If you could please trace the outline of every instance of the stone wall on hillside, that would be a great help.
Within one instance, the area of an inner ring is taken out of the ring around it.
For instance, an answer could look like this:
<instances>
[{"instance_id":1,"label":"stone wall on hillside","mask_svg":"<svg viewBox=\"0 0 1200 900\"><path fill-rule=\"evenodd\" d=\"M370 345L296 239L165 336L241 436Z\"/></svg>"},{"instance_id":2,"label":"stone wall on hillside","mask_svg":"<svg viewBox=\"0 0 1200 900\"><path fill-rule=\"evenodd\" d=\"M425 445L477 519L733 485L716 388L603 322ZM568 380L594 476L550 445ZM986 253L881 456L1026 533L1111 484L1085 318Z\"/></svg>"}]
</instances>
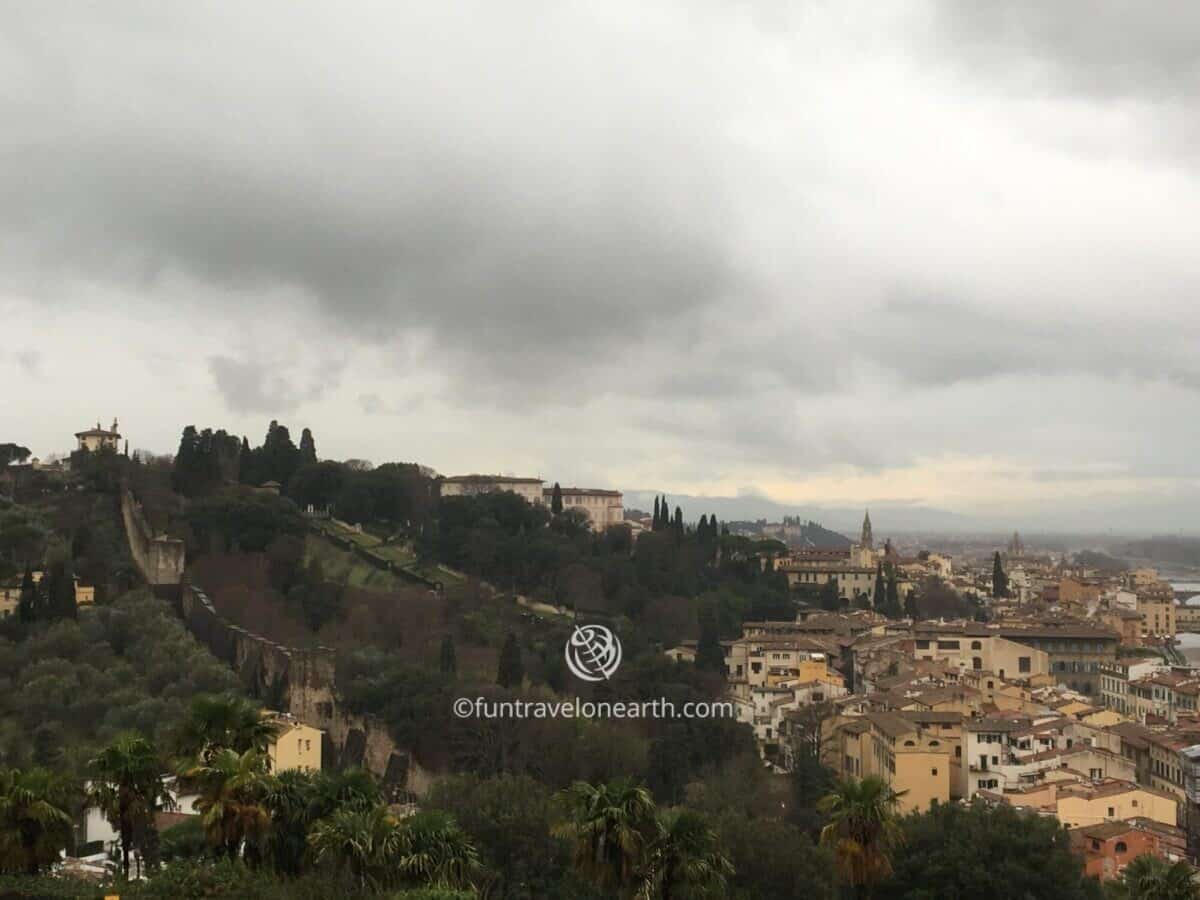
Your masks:
<instances>
[{"instance_id":1,"label":"stone wall on hillside","mask_svg":"<svg viewBox=\"0 0 1200 900\"><path fill-rule=\"evenodd\" d=\"M121 491L121 510L123 522L133 560L144 579L153 587L158 588L179 586L183 576L185 560L184 543L180 540L155 533L146 520L141 506L127 487Z\"/></svg>"},{"instance_id":2,"label":"stone wall on hillside","mask_svg":"<svg viewBox=\"0 0 1200 900\"><path fill-rule=\"evenodd\" d=\"M424 795L432 782L432 775L417 764L408 753L396 747L384 722L343 709L335 690L336 653L330 648L303 649L281 645L233 623L220 614L202 589L185 581L180 592L180 611L191 632L208 647L213 654L229 664L237 672L247 690L270 706L290 713L304 723L322 730L326 736L323 765L327 768L362 767L380 779L385 789L395 796L406 794Z\"/></svg>"}]
</instances>

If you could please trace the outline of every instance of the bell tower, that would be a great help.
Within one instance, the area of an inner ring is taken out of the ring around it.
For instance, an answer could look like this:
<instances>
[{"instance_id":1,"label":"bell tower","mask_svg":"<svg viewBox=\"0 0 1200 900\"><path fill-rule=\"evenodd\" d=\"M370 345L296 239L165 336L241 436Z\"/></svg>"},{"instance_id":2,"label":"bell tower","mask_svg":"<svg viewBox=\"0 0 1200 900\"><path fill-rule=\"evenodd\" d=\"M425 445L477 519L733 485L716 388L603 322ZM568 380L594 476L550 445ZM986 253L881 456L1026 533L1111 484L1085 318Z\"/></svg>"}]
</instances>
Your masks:
<instances>
[{"instance_id":1,"label":"bell tower","mask_svg":"<svg viewBox=\"0 0 1200 900\"><path fill-rule=\"evenodd\" d=\"M862 527L859 543L861 547L869 550L873 550L873 538L871 522L868 509L865 514Z\"/></svg>"}]
</instances>

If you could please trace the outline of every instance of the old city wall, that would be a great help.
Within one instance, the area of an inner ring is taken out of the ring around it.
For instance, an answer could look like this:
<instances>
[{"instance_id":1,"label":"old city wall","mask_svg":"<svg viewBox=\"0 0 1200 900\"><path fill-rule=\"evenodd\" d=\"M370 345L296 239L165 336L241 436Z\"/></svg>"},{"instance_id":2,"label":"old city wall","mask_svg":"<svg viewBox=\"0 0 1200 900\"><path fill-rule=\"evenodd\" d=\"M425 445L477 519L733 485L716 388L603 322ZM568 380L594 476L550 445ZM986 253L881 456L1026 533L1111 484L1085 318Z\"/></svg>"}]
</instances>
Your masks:
<instances>
[{"instance_id":1,"label":"old city wall","mask_svg":"<svg viewBox=\"0 0 1200 900\"><path fill-rule=\"evenodd\" d=\"M355 714L341 707L335 688L336 652L329 648L302 649L281 645L231 622L218 612L202 589L185 581L180 592L180 612L192 633L238 673L247 691L271 706L294 715L297 719L324 732L323 759L326 768L362 767L379 778L390 793L424 795L434 778L407 753L397 747L384 722L372 717Z\"/></svg>"},{"instance_id":2,"label":"old city wall","mask_svg":"<svg viewBox=\"0 0 1200 900\"><path fill-rule=\"evenodd\" d=\"M178 586L182 580L185 561L184 543L180 540L155 534L146 519L141 506L127 487L121 491L121 510L123 522L132 558L144 579L154 588Z\"/></svg>"},{"instance_id":3,"label":"old city wall","mask_svg":"<svg viewBox=\"0 0 1200 900\"><path fill-rule=\"evenodd\" d=\"M335 686L335 652L329 648L303 649L281 645L221 617L201 587L191 584L185 576L185 551L183 541L155 534L132 492L126 488L121 492L121 513L131 555L142 576L159 594L173 600L192 634L239 675L247 691L268 706L287 712L324 732L323 763L328 768L362 767L375 774L394 795L425 793L433 778L393 742L384 723L374 717L357 715L340 707Z\"/></svg>"}]
</instances>

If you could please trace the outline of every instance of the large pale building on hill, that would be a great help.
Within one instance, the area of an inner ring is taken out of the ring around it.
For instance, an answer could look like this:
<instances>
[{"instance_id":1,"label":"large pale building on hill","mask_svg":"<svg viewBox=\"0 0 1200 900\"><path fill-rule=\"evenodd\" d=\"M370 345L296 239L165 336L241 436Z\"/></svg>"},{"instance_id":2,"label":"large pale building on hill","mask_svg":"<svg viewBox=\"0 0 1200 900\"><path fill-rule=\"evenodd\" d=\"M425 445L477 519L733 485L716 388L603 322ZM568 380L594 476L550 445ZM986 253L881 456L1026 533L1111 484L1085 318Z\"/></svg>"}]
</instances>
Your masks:
<instances>
[{"instance_id":1,"label":"large pale building on hill","mask_svg":"<svg viewBox=\"0 0 1200 900\"><path fill-rule=\"evenodd\" d=\"M441 482L442 497L468 496L505 491L513 492L532 504L551 505L554 489L546 486L543 479L494 475L474 474L444 478ZM602 531L611 526L621 524L624 520L623 493L614 490L560 487L564 510L579 509L586 513L594 530Z\"/></svg>"},{"instance_id":2,"label":"large pale building on hill","mask_svg":"<svg viewBox=\"0 0 1200 900\"><path fill-rule=\"evenodd\" d=\"M516 493L530 503L543 503L544 481L540 478L518 477L495 475L470 474L445 478L441 483L441 497L470 496L505 491Z\"/></svg>"},{"instance_id":3,"label":"large pale building on hill","mask_svg":"<svg viewBox=\"0 0 1200 900\"><path fill-rule=\"evenodd\" d=\"M592 528L597 531L602 531L611 526L621 524L624 520L623 495L619 490L587 489L572 487L561 487L560 491L564 510L577 509L583 510L589 517ZM547 505L552 504L553 488L545 488L541 499Z\"/></svg>"},{"instance_id":4,"label":"large pale building on hill","mask_svg":"<svg viewBox=\"0 0 1200 900\"><path fill-rule=\"evenodd\" d=\"M98 421L95 428L79 432L75 434L78 444L77 449L95 452L104 449L109 449L115 452L119 451L121 436L118 431L118 421L114 418L111 430L104 430Z\"/></svg>"}]
</instances>

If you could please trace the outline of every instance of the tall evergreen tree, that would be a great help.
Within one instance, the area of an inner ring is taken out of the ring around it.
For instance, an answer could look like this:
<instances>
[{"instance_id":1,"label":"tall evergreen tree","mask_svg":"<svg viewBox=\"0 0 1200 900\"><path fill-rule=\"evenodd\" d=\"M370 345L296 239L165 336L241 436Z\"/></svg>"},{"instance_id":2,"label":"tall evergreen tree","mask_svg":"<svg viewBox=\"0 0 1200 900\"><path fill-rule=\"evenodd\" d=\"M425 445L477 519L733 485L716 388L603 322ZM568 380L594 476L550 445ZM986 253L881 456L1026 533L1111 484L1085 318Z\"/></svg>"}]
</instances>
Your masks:
<instances>
[{"instance_id":1,"label":"tall evergreen tree","mask_svg":"<svg viewBox=\"0 0 1200 900\"><path fill-rule=\"evenodd\" d=\"M654 509L652 521L652 530L656 531L660 529L661 525L660 510L660 503L658 495L654 499Z\"/></svg>"},{"instance_id":2,"label":"tall evergreen tree","mask_svg":"<svg viewBox=\"0 0 1200 900\"><path fill-rule=\"evenodd\" d=\"M497 683L506 688L512 688L519 687L523 682L525 673L522 660L520 648L515 633L509 632L502 647L499 659L497 678Z\"/></svg>"},{"instance_id":3,"label":"tall evergreen tree","mask_svg":"<svg viewBox=\"0 0 1200 900\"><path fill-rule=\"evenodd\" d=\"M700 632L695 660L695 664L698 669L726 674L726 667L724 653L720 643L715 611L709 606L705 606L702 610L700 616Z\"/></svg>"},{"instance_id":4,"label":"tall evergreen tree","mask_svg":"<svg viewBox=\"0 0 1200 900\"><path fill-rule=\"evenodd\" d=\"M873 600L873 606L877 611L884 612L886 605L886 588L882 564L878 564L876 577L874 585Z\"/></svg>"},{"instance_id":5,"label":"tall evergreen tree","mask_svg":"<svg viewBox=\"0 0 1200 900\"><path fill-rule=\"evenodd\" d=\"M24 623L30 623L38 619L39 595L37 587L34 582L31 569L27 565L22 582L18 603L18 619Z\"/></svg>"},{"instance_id":6,"label":"tall evergreen tree","mask_svg":"<svg viewBox=\"0 0 1200 900\"><path fill-rule=\"evenodd\" d=\"M440 650L439 661L439 669L442 674L454 675L457 671L456 652L454 641L449 635L443 638Z\"/></svg>"},{"instance_id":7,"label":"tall evergreen tree","mask_svg":"<svg viewBox=\"0 0 1200 900\"><path fill-rule=\"evenodd\" d=\"M992 596L996 598L1007 598L1009 595L1009 583L1008 578L1003 568L1000 554L997 550L994 555L993 570L992 578L993 584Z\"/></svg>"},{"instance_id":8,"label":"tall evergreen tree","mask_svg":"<svg viewBox=\"0 0 1200 900\"><path fill-rule=\"evenodd\" d=\"M676 505L675 510L673 526L676 537L682 537L684 533L683 515L680 507Z\"/></svg>"},{"instance_id":9,"label":"tall evergreen tree","mask_svg":"<svg viewBox=\"0 0 1200 900\"><path fill-rule=\"evenodd\" d=\"M43 577L40 587L43 601L41 618L52 620L67 618L75 618L77 614L74 575L73 569L69 561L61 560L53 563Z\"/></svg>"},{"instance_id":10,"label":"tall evergreen tree","mask_svg":"<svg viewBox=\"0 0 1200 900\"><path fill-rule=\"evenodd\" d=\"M898 618L901 614L902 607L900 602L895 567L889 564L887 576L886 593L886 606L889 616L893 616Z\"/></svg>"},{"instance_id":11,"label":"tall evergreen tree","mask_svg":"<svg viewBox=\"0 0 1200 900\"><path fill-rule=\"evenodd\" d=\"M302 432L299 448L299 461L301 465L315 463L317 462L317 456L314 439L310 428L304 428Z\"/></svg>"},{"instance_id":12,"label":"tall evergreen tree","mask_svg":"<svg viewBox=\"0 0 1200 900\"><path fill-rule=\"evenodd\" d=\"M551 504L551 511L554 516L560 515L563 511L563 500L561 487L559 483L555 482L553 486Z\"/></svg>"},{"instance_id":13,"label":"tall evergreen tree","mask_svg":"<svg viewBox=\"0 0 1200 900\"><path fill-rule=\"evenodd\" d=\"M709 536L708 529L708 521L706 513L702 515L697 525L696 533L698 538L702 541L707 541Z\"/></svg>"}]
</instances>

